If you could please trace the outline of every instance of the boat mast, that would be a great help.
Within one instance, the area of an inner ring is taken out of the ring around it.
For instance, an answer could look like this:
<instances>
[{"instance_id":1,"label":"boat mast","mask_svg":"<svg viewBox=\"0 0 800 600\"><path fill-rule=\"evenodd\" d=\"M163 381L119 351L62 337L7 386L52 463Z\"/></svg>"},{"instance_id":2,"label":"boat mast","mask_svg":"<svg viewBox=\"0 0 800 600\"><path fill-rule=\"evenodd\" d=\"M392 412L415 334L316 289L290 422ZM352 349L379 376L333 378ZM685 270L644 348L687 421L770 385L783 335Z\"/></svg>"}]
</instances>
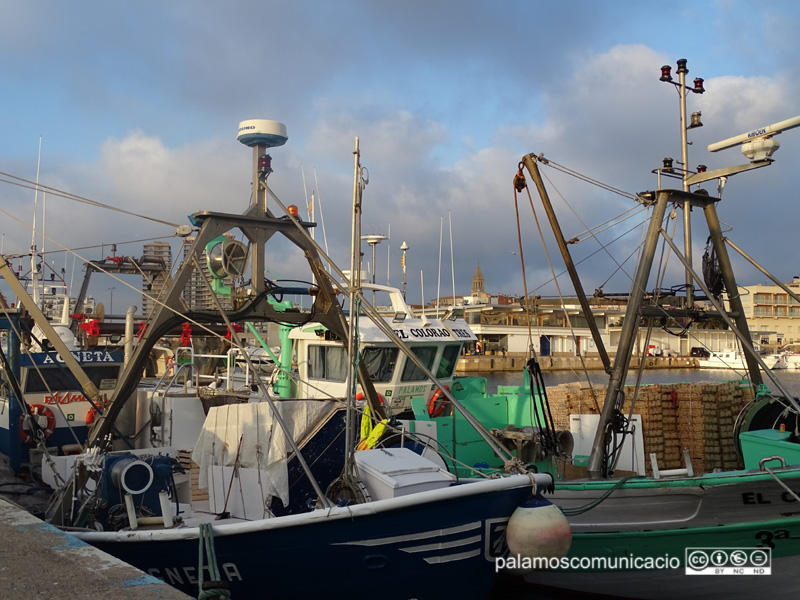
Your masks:
<instances>
[{"instance_id":1,"label":"boat mast","mask_svg":"<svg viewBox=\"0 0 800 600\"><path fill-rule=\"evenodd\" d=\"M349 311L348 328L347 351L349 366L346 377L346 411L345 444L346 460L343 475L344 481L349 481L354 461L354 414L356 367L359 348L358 337L359 297L361 290L361 231L362 197L364 182L360 159L359 138L356 136L354 153L353 206L353 214L351 228L351 250L348 295Z\"/></svg>"},{"instance_id":2,"label":"boat mast","mask_svg":"<svg viewBox=\"0 0 800 600\"><path fill-rule=\"evenodd\" d=\"M686 103L686 96L689 91L700 94L704 93L703 79L697 77L694 81L694 87L686 87L686 76L689 72L686 59L678 59L677 64L678 83L674 82L670 73L671 69L669 65L662 66L660 80L674 85L679 95L681 143L681 162L683 191L688 193L690 184L689 180L691 173L688 168L688 148L687 133L688 129L702 126L699 112L693 113L691 123L687 128ZM689 203L684 203L683 217L684 239L684 253L690 265L692 263L691 208ZM687 270L685 274L686 290L686 308L692 309L694 301L694 288L692 275Z\"/></svg>"},{"instance_id":3,"label":"boat mast","mask_svg":"<svg viewBox=\"0 0 800 600\"><path fill-rule=\"evenodd\" d=\"M40 135L37 164L35 194L34 199L34 208L32 232L32 237L30 254L31 268L31 288L33 296L33 302L38 306L41 299L39 289L39 284L37 260L36 231L36 220L38 205L39 180L42 139ZM44 257L42 254L42 261L44 261Z\"/></svg>"},{"instance_id":4,"label":"boat mast","mask_svg":"<svg viewBox=\"0 0 800 600\"><path fill-rule=\"evenodd\" d=\"M623 403L621 398L629 364L633 352L636 335L638 328L640 311L653 262L662 222L673 191L660 190L656 192L656 200L647 233L641 258L636 272L624 318L610 379L601 413L600 422L595 435L588 465L588 475L593 478L599 478L603 476L606 457L605 449L608 426L612 423L615 412Z\"/></svg>"}]
</instances>

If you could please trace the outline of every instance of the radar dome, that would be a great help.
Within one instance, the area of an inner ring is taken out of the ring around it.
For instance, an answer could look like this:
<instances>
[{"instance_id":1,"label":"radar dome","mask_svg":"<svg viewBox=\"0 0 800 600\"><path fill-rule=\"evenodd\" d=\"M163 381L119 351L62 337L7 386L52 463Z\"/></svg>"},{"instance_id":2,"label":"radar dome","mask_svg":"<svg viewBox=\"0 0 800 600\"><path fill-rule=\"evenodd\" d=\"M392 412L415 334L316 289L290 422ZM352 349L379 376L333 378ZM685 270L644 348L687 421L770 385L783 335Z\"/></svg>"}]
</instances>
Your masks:
<instances>
[{"instance_id":1,"label":"radar dome","mask_svg":"<svg viewBox=\"0 0 800 600\"><path fill-rule=\"evenodd\" d=\"M284 124L276 121L257 119L242 121L239 125L237 139L242 143L249 147L259 146L272 147L284 145L288 138L286 128Z\"/></svg>"}]
</instances>

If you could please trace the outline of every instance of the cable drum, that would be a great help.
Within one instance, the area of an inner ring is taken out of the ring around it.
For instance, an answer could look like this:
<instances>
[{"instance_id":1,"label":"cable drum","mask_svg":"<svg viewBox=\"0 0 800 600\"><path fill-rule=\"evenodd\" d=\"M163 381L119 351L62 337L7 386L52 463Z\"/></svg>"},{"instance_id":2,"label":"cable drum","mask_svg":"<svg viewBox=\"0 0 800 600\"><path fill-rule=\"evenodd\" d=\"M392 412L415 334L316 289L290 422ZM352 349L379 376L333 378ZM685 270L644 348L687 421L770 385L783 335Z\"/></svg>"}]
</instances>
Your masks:
<instances>
[{"instance_id":1,"label":"cable drum","mask_svg":"<svg viewBox=\"0 0 800 600\"><path fill-rule=\"evenodd\" d=\"M706 249L702 259L702 268L703 278L706 285L714 298L719 299L724 291L724 283L722 274L718 259L709 238L707 241Z\"/></svg>"}]
</instances>

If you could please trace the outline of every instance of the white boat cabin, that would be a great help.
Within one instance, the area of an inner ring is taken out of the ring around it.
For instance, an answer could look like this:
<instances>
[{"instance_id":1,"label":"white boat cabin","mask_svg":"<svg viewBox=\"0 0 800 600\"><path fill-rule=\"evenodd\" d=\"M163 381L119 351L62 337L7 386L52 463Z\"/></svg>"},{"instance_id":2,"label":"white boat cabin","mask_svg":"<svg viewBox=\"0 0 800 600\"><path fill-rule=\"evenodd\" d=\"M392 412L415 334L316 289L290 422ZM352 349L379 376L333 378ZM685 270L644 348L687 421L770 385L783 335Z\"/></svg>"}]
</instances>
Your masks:
<instances>
[{"instance_id":1,"label":"white boat cabin","mask_svg":"<svg viewBox=\"0 0 800 600\"><path fill-rule=\"evenodd\" d=\"M476 337L458 310L447 311L439 320L424 314L414 316L397 288L372 284L364 284L365 295L371 292L389 295L390 304L379 311L387 313L384 319L394 332L442 383L451 388L457 363L465 347L475 343ZM426 403L437 391L436 386L389 338L380 328L366 317L361 316L358 326L360 361L364 363L376 390L394 411L411 408L411 398L424 397ZM332 339L327 330L319 324L310 323L292 330L289 336L293 342L294 354L299 376L297 397L345 397L348 362L346 349L341 340Z\"/></svg>"}]
</instances>

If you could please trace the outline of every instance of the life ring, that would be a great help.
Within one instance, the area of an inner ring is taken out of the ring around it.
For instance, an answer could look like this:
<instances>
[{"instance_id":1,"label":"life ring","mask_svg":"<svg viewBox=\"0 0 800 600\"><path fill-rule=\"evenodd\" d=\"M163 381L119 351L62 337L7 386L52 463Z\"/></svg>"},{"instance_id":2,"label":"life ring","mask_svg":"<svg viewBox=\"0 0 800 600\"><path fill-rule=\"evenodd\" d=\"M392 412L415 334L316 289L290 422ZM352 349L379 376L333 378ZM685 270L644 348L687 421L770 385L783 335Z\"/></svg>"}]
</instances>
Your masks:
<instances>
[{"instance_id":1,"label":"life ring","mask_svg":"<svg viewBox=\"0 0 800 600\"><path fill-rule=\"evenodd\" d=\"M31 404L29 407L30 413L37 421L46 439L50 437L56 428L56 417L52 410L47 406L40 404ZM33 436L30 430L25 429L25 414L20 418L20 437L23 443L32 446L36 445L36 441ZM46 417L46 425L42 426L38 418L40 416Z\"/></svg>"},{"instance_id":2,"label":"life ring","mask_svg":"<svg viewBox=\"0 0 800 600\"><path fill-rule=\"evenodd\" d=\"M433 418L441 416L444 413L445 409L449 403L449 401L442 388L439 388L432 396L429 401L427 406L428 414ZM449 386L444 386L445 390L450 391Z\"/></svg>"},{"instance_id":3,"label":"life ring","mask_svg":"<svg viewBox=\"0 0 800 600\"><path fill-rule=\"evenodd\" d=\"M98 410L93 407L92 406L87 413L85 420L87 426L91 426L95 421L99 414Z\"/></svg>"},{"instance_id":4,"label":"life ring","mask_svg":"<svg viewBox=\"0 0 800 600\"><path fill-rule=\"evenodd\" d=\"M355 400L358 401L356 402L365 400L365 396L362 391L357 393ZM381 406L385 406L386 405L386 401L384 396L378 393L377 395Z\"/></svg>"}]
</instances>

